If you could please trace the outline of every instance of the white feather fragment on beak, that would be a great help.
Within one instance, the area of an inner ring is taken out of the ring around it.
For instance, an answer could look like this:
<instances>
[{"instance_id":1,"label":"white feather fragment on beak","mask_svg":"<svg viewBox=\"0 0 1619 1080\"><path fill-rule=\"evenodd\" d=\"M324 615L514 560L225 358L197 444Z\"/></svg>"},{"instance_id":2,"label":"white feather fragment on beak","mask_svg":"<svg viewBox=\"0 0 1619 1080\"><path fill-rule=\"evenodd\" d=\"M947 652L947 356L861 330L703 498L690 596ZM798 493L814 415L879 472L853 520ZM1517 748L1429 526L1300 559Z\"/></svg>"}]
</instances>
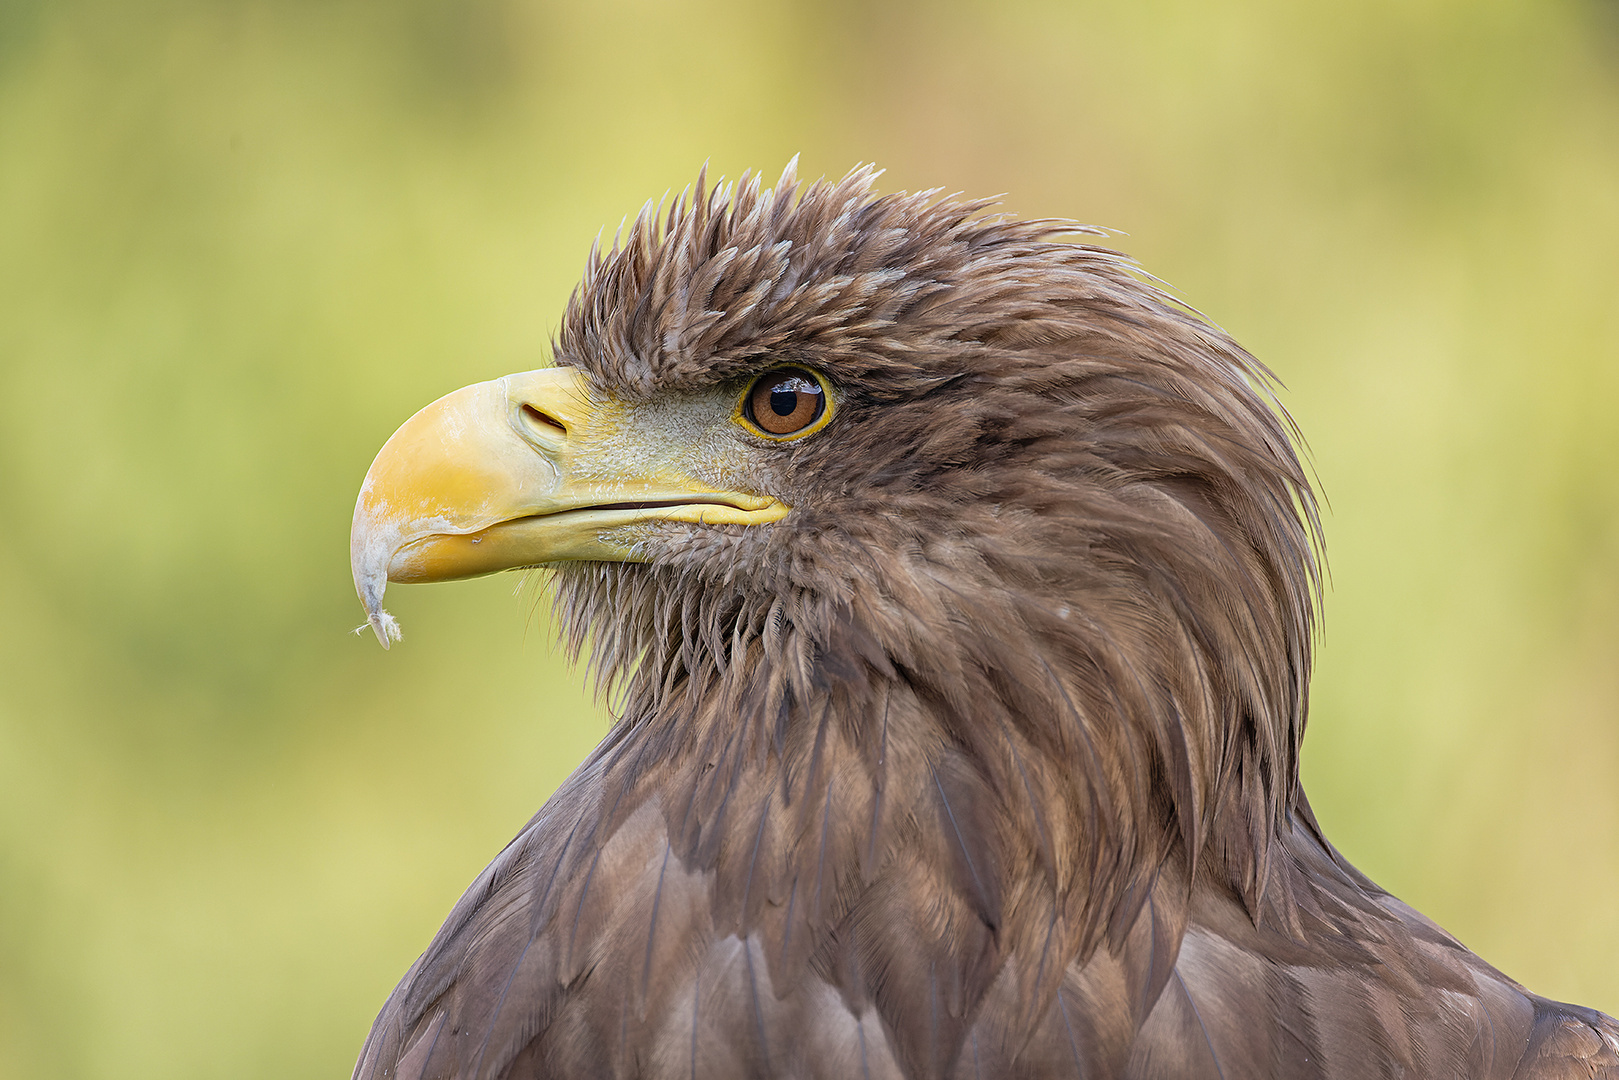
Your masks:
<instances>
[{"instance_id":1,"label":"white feather fragment on beak","mask_svg":"<svg viewBox=\"0 0 1619 1080\"><path fill-rule=\"evenodd\" d=\"M385 610L379 609L371 615L368 621L356 627L350 632L358 636L368 628L373 629L380 643L385 650L389 648L391 642L402 640L402 632L395 618Z\"/></svg>"}]
</instances>

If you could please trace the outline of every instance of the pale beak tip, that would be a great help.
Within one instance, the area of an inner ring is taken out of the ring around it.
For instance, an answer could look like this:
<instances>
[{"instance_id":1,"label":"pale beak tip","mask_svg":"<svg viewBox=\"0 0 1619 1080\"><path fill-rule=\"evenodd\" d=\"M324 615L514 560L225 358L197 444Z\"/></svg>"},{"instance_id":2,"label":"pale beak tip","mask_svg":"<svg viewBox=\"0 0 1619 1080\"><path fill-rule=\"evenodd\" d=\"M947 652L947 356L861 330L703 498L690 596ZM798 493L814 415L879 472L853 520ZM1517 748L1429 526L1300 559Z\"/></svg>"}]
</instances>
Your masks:
<instances>
[{"instance_id":1,"label":"pale beak tip","mask_svg":"<svg viewBox=\"0 0 1619 1080\"><path fill-rule=\"evenodd\" d=\"M373 630L380 644L385 650L389 649L392 642L402 640L402 634L397 621L392 615L379 607L369 613L368 623Z\"/></svg>"},{"instance_id":2,"label":"pale beak tip","mask_svg":"<svg viewBox=\"0 0 1619 1080\"><path fill-rule=\"evenodd\" d=\"M402 640L402 633L395 618L385 611L380 611L352 631L354 635L359 635L369 628L374 631L382 647L386 650L390 648L391 641Z\"/></svg>"},{"instance_id":3,"label":"pale beak tip","mask_svg":"<svg viewBox=\"0 0 1619 1080\"><path fill-rule=\"evenodd\" d=\"M356 574L363 582L358 590L368 616L367 622L354 629L356 634L363 633L367 626L372 629L384 650L389 649L392 642L402 640L402 632L396 619L382 607L382 594L386 587L386 577L376 580L376 576L368 574Z\"/></svg>"},{"instance_id":4,"label":"pale beak tip","mask_svg":"<svg viewBox=\"0 0 1619 1080\"><path fill-rule=\"evenodd\" d=\"M367 623L355 629L360 634L368 624L385 650L395 641L403 639L397 620L381 606L388 582L386 568L397 543L397 529L390 535L387 530L377 530L373 520L374 516L366 510L363 493L357 507L351 534L351 565L356 591L367 614Z\"/></svg>"}]
</instances>

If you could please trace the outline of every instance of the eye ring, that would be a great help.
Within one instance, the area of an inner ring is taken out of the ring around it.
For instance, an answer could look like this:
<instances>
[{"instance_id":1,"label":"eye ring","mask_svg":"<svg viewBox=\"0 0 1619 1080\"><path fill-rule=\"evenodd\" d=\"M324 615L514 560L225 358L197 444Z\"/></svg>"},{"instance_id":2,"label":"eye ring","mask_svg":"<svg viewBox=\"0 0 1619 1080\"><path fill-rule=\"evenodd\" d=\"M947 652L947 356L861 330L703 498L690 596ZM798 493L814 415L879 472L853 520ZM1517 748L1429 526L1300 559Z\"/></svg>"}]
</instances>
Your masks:
<instances>
[{"instance_id":1,"label":"eye ring","mask_svg":"<svg viewBox=\"0 0 1619 1080\"><path fill-rule=\"evenodd\" d=\"M834 400L829 382L818 372L797 366L783 366L766 372L754 379L742 394L733 418L750 433L774 442L792 441L820 431L830 420L834 412Z\"/></svg>"}]
</instances>

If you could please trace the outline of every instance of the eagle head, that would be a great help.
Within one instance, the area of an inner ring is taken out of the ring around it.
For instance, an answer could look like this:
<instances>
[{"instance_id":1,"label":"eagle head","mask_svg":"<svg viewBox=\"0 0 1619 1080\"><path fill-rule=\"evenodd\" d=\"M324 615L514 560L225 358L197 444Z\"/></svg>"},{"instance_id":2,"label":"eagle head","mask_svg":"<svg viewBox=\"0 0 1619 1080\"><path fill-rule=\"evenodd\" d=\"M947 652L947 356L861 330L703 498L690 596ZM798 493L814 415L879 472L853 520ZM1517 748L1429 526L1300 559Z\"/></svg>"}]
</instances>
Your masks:
<instances>
[{"instance_id":1,"label":"eagle head","mask_svg":"<svg viewBox=\"0 0 1619 1080\"><path fill-rule=\"evenodd\" d=\"M386 582L440 580L520 567L551 566L565 636L620 693L622 721L662 754L680 753L719 726L789 760L818 707L849 717L848 741L877 746L875 702L900 685L917 716L914 752L937 761L941 795L961 770L1028 810L1032 859L1103 921L1116 916L1168 852L1212 853L1253 907L1263 899L1270 837L1296 802L1316 594L1315 503L1263 367L1227 336L1145 278L1123 254L1074 239L1100 231L1066 221L1017 219L938 192L876 196L872 169L801 187L790 167L772 191L753 180L696 188L662 212L650 205L608 250L595 249L554 344L555 366L465 388L426 408L396 433L374 463L357 505L352 548L356 584L384 646L398 629L380 605Z\"/></svg>"}]
</instances>

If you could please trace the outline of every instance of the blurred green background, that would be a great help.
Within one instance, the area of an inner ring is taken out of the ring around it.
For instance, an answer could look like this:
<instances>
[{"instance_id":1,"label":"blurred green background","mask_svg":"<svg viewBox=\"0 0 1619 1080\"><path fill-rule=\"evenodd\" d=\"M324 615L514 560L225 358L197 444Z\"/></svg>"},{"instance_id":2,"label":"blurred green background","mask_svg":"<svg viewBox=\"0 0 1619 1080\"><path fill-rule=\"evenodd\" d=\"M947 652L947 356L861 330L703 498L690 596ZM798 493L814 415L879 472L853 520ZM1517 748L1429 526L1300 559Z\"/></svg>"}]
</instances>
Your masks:
<instances>
[{"instance_id":1,"label":"blurred green background","mask_svg":"<svg viewBox=\"0 0 1619 1080\"><path fill-rule=\"evenodd\" d=\"M976 2L329 0L114 3L0 0L0 1077L346 1077L375 1010L469 881L602 734L607 721L554 653L545 599L512 577L390 594L408 639L388 655L364 634L345 559L352 498L375 450L412 410L460 384L538 365L594 235L697 173L779 169L796 151L811 177L877 160L884 190L936 187L993 195L1019 214L1072 216L1127 231L1118 242L1279 372L1325 488L1332 578L1304 770L1329 835L1364 869L1535 990L1619 1012L1619 26L1619 7L1519 0Z\"/></svg>"}]
</instances>

